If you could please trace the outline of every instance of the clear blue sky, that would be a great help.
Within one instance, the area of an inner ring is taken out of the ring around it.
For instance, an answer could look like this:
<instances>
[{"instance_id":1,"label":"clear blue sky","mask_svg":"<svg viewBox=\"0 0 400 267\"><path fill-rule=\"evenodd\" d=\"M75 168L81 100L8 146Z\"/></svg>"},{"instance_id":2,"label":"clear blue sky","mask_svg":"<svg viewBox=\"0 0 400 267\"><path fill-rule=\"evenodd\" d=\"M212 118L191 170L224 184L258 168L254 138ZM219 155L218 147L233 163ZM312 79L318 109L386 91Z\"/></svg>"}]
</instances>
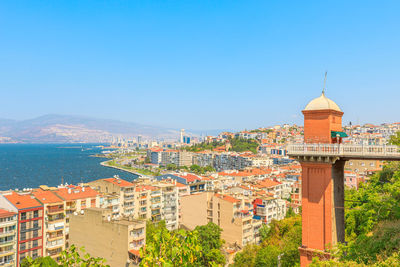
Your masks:
<instances>
[{"instance_id":1,"label":"clear blue sky","mask_svg":"<svg viewBox=\"0 0 400 267\"><path fill-rule=\"evenodd\" d=\"M301 111L309 100L320 95L324 72L328 69L327 96L336 101L345 113L343 121L378 123L400 121L400 1L214 1L7 1L0 1L0 118L25 119L46 114L73 114L115 119L177 128L212 129L230 128L235 129L252 128L283 123L302 123Z\"/></svg>"}]
</instances>

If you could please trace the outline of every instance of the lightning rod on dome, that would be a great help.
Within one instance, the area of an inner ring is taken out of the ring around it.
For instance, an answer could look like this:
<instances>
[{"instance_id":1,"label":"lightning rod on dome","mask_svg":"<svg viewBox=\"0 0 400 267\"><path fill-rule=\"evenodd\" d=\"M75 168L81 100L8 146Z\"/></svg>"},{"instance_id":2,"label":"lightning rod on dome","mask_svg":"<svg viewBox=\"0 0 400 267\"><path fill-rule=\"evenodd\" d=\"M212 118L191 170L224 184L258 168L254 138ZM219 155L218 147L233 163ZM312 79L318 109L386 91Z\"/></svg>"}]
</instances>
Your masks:
<instances>
[{"instance_id":1,"label":"lightning rod on dome","mask_svg":"<svg viewBox=\"0 0 400 267\"><path fill-rule=\"evenodd\" d=\"M323 88L322 93L324 96L326 86L327 72L326 70L324 80L324 84Z\"/></svg>"}]
</instances>

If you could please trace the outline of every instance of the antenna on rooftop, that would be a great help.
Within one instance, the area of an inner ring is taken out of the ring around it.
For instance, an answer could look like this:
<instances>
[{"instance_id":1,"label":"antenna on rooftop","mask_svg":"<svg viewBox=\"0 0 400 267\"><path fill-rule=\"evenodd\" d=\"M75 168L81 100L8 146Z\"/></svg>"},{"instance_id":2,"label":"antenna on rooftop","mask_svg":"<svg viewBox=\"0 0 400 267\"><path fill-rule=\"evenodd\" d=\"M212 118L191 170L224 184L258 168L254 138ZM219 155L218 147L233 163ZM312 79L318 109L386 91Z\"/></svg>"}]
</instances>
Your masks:
<instances>
[{"instance_id":1,"label":"antenna on rooftop","mask_svg":"<svg viewBox=\"0 0 400 267\"><path fill-rule=\"evenodd\" d=\"M325 72L324 83L322 93L324 96L326 86L327 72L328 71Z\"/></svg>"}]
</instances>

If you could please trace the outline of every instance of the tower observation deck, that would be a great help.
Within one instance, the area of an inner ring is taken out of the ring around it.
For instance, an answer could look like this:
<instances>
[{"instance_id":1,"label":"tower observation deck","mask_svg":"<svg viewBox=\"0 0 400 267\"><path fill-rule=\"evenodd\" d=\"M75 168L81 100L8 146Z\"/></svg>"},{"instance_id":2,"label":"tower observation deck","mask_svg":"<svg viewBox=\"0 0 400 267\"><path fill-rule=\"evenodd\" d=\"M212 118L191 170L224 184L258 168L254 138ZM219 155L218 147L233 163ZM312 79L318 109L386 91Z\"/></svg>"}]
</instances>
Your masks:
<instances>
[{"instance_id":1,"label":"tower observation deck","mask_svg":"<svg viewBox=\"0 0 400 267\"><path fill-rule=\"evenodd\" d=\"M304 143L302 144L289 144L287 148L289 156L293 157L299 160L309 160L312 158L319 158L323 160L328 157L335 157L339 158L343 160L358 159L383 160L392 161L400 161L400 149L398 146L390 145L366 145L344 144L314 144Z\"/></svg>"},{"instance_id":2,"label":"tower observation deck","mask_svg":"<svg viewBox=\"0 0 400 267\"><path fill-rule=\"evenodd\" d=\"M310 101L302 112L304 116L304 143L288 144L288 155L296 159L301 163L302 171L302 244L299 249L301 266L308 266L315 255L321 258L331 258L329 250L339 243L345 243L344 202L344 168L346 160L357 159L362 159L396 161L400 161L400 147L389 145L360 145L344 143L342 139L348 136L342 129L342 117L344 113L335 102L326 97L323 89L321 96Z\"/></svg>"}]
</instances>

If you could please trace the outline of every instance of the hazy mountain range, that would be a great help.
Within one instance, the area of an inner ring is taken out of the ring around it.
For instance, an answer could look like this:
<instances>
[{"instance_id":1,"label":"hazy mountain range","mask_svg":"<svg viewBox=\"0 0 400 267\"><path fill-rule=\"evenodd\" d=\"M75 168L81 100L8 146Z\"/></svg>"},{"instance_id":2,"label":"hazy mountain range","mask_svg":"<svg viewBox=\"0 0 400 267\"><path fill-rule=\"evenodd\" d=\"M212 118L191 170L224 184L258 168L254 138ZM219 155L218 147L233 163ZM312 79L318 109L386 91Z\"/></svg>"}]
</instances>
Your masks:
<instances>
[{"instance_id":1,"label":"hazy mountain range","mask_svg":"<svg viewBox=\"0 0 400 267\"><path fill-rule=\"evenodd\" d=\"M179 140L180 129L173 129L115 120L94 118L82 116L50 114L31 119L21 120L0 119L0 143L52 143L101 142L109 142L114 137L136 138L138 135L142 135L145 140L147 138L165 140ZM191 136L207 135L216 135L224 130L186 130L186 133Z\"/></svg>"},{"instance_id":2,"label":"hazy mountain range","mask_svg":"<svg viewBox=\"0 0 400 267\"><path fill-rule=\"evenodd\" d=\"M31 119L18 121L6 119L0 119L0 143L20 142L27 143L42 143L97 142L105 142L110 141L112 137L122 136L123 137L132 138L141 135L145 138L175 139L179 138L179 131L165 128L115 120L91 118L90 117L65 115L46 115Z\"/></svg>"}]
</instances>

